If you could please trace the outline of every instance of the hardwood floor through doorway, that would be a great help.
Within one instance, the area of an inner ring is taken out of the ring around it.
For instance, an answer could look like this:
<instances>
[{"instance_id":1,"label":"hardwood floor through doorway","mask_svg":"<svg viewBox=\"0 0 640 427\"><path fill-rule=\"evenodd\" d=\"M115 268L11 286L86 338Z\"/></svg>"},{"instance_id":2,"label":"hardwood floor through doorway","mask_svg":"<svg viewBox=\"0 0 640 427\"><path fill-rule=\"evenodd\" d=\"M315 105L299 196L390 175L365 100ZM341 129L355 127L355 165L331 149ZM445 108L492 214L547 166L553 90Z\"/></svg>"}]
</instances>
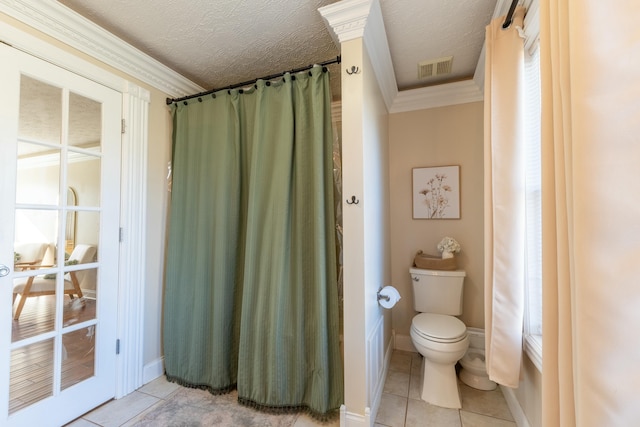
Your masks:
<instances>
[{"instance_id":1,"label":"hardwood floor through doorway","mask_svg":"<svg viewBox=\"0 0 640 427\"><path fill-rule=\"evenodd\" d=\"M13 413L53 394L53 356L54 344L53 339L46 339L11 351L10 393L9 412ZM92 325L64 334L62 338L62 354L61 389L63 390L83 380L93 376L95 356L94 351L95 335L95 326ZM12 320L12 343L53 330L55 317L55 300L53 295L28 298L19 320ZM66 295L63 306L63 328L95 318L96 308L96 300L87 298L70 300Z\"/></svg>"}]
</instances>

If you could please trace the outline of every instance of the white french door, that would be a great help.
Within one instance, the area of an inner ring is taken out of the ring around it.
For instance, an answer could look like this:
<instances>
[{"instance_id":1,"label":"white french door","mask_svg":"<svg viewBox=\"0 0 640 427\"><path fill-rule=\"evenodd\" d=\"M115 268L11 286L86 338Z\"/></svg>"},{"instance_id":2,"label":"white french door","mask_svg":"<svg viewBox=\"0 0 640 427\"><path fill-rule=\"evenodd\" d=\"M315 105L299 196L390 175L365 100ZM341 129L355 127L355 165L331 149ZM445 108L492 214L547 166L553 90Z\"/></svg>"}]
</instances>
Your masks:
<instances>
[{"instance_id":1,"label":"white french door","mask_svg":"<svg viewBox=\"0 0 640 427\"><path fill-rule=\"evenodd\" d=\"M0 104L0 325L0 426L60 426L115 396L116 387L116 343L119 241L120 172L122 94L99 84L0 43L0 91L3 95Z\"/></svg>"}]
</instances>

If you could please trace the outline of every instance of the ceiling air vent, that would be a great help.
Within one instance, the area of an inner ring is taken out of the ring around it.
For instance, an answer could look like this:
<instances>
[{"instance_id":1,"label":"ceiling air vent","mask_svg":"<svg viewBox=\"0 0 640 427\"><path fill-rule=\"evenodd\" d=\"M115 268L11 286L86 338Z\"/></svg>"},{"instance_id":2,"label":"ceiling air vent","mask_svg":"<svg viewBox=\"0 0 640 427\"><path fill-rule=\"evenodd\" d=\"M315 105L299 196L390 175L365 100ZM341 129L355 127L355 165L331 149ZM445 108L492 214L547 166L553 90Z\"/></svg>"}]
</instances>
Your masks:
<instances>
[{"instance_id":1,"label":"ceiling air vent","mask_svg":"<svg viewBox=\"0 0 640 427\"><path fill-rule=\"evenodd\" d=\"M452 69L452 63L453 57L449 56L433 60L423 61L418 63L418 78L422 79L451 73Z\"/></svg>"}]
</instances>

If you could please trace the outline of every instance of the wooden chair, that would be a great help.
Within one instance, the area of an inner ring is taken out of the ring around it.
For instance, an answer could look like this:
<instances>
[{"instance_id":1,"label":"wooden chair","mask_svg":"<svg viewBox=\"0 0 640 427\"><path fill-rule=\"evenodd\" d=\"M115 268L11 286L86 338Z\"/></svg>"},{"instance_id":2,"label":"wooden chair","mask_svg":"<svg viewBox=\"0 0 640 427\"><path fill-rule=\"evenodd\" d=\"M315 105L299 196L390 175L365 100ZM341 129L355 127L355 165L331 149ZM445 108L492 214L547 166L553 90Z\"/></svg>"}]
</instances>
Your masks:
<instances>
[{"instance_id":1,"label":"wooden chair","mask_svg":"<svg viewBox=\"0 0 640 427\"><path fill-rule=\"evenodd\" d=\"M55 295L56 281L55 277L50 279L48 276L32 276L16 280L13 289L13 303L15 304L16 298L19 293L20 298L13 319L18 320L27 298L32 297L46 295ZM84 270L68 272L69 278L64 280L64 294L69 295L72 300L76 296L79 298L84 297L80 285L83 275L88 273ZM68 260L67 263L77 261L77 264L83 264L93 262L96 254L96 247L91 245L86 245L80 244L75 247ZM38 269L41 265L31 265L29 269Z\"/></svg>"},{"instance_id":2,"label":"wooden chair","mask_svg":"<svg viewBox=\"0 0 640 427\"><path fill-rule=\"evenodd\" d=\"M47 250L50 244L37 242L35 243L17 243L14 247L14 252L19 254L20 258L16 262L14 268L15 271L22 271L36 268L41 265Z\"/></svg>"}]
</instances>

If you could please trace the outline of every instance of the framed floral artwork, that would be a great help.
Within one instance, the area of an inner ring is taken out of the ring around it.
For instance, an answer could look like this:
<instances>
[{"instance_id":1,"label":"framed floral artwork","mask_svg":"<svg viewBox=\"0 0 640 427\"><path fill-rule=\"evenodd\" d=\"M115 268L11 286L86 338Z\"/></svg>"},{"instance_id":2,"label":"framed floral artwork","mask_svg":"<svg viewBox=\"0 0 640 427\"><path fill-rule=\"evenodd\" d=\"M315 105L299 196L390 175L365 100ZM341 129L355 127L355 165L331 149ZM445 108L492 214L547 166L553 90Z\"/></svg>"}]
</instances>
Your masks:
<instances>
[{"instance_id":1,"label":"framed floral artwork","mask_svg":"<svg viewBox=\"0 0 640 427\"><path fill-rule=\"evenodd\" d=\"M415 168L412 170L413 180L413 219L460 219L460 166L440 166L438 167L431 167Z\"/></svg>"}]
</instances>

